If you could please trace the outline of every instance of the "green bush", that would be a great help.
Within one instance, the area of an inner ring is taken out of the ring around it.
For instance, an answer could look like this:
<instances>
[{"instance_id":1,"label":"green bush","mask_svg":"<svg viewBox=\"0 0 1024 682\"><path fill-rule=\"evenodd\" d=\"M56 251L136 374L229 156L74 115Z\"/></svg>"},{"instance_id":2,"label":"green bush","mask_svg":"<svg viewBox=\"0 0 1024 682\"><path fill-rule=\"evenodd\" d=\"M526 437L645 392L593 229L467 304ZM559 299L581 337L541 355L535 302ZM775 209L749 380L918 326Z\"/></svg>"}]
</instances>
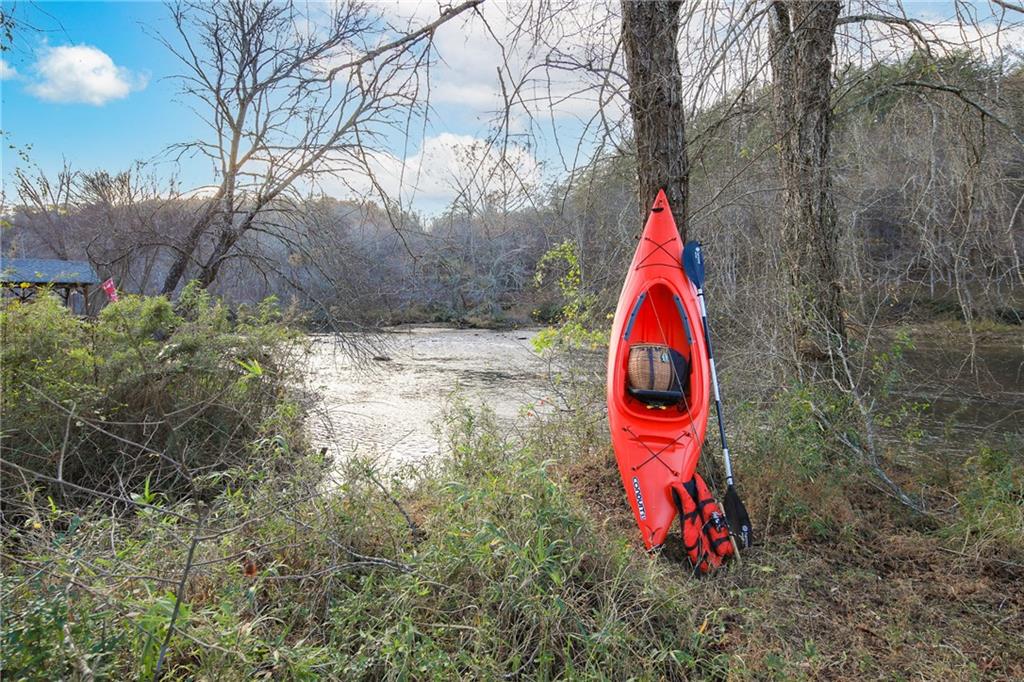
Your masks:
<instances>
[{"instance_id":1,"label":"green bush","mask_svg":"<svg viewBox=\"0 0 1024 682\"><path fill-rule=\"evenodd\" d=\"M1024 465L1013 455L1010 447L998 448L984 446L964 463L964 486L957 495L954 521L941 532L944 536L954 541L958 550L967 551L984 558L993 557L1019 562L1024 560Z\"/></svg>"},{"instance_id":2,"label":"green bush","mask_svg":"<svg viewBox=\"0 0 1024 682\"><path fill-rule=\"evenodd\" d=\"M2 639L3 661L2 672L5 679L20 680L52 680L82 672L82 664L91 669L103 669L127 642L123 632L118 626L110 610L94 603L82 608L78 594L73 596L52 581L34 578L25 586L19 579L4 577L3 582L4 593L22 592L25 598L14 601L15 608L8 607L4 615Z\"/></svg>"},{"instance_id":3,"label":"green bush","mask_svg":"<svg viewBox=\"0 0 1024 682\"><path fill-rule=\"evenodd\" d=\"M801 385L795 385L776 394L769 408L747 404L737 411L737 452L744 453L742 475L745 496L757 502L771 518L764 518L759 522L799 536L820 539L833 537L837 530L854 519L849 498L849 489L860 469L853 463L850 451L837 437L856 438L850 427L853 407L840 397ZM831 424L824 427L822 416Z\"/></svg>"},{"instance_id":4,"label":"green bush","mask_svg":"<svg viewBox=\"0 0 1024 682\"><path fill-rule=\"evenodd\" d=\"M580 258L577 245L568 240L548 250L537 263L534 281L536 288L541 288L555 267L565 269L556 282L563 301L562 309L556 317L559 325L545 328L536 335L532 343L538 352L551 350L566 351L581 348L597 349L607 344L609 331L594 319L597 297L584 288ZM538 309L534 311L534 318L539 319L544 315L551 315Z\"/></svg>"},{"instance_id":5,"label":"green bush","mask_svg":"<svg viewBox=\"0 0 1024 682\"><path fill-rule=\"evenodd\" d=\"M4 463L4 511L17 507L36 486L61 500L90 500L83 488L117 496L138 490L145 480L152 489L171 496L204 496L211 485L223 485L223 473L273 459L273 450L253 446L260 436L286 429L286 436L297 438L301 415L285 389L296 376L297 337L281 320L273 299L231 315L226 307L197 286L184 290L176 311L164 297L127 296L105 308L95 320L77 319L52 294L43 294L29 304L8 300L0 313L3 434L0 449Z\"/></svg>"}]
</instances>

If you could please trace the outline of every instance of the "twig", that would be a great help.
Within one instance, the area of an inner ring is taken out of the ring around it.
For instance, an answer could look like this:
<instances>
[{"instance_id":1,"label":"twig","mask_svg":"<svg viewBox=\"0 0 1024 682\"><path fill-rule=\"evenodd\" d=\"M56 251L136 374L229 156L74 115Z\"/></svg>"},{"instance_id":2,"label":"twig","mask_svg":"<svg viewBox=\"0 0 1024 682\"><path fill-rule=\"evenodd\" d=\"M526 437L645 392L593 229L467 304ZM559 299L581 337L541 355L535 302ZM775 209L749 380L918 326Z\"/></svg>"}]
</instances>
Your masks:
<instances>
[{"instance_id":1,"label":"twig","mask_svg":"<svg viewBox=\"0 0 1024 682\"><path fill-rule=\"evenodd\" d=\"M142 508L148 509L174 517L180 520L192 523L194 519L165 508L137 501L128 497L109 494L95 489L89 488L55 478L18 465L6 459L0 458L0 465L8 466L22 473L37 479L64 485L70 488L92 495Z\"/></svg>"},{"instance_id":2,"label":"twig","mask_svg":"<svg viewBox=\"0 0 1024 682\"><path fill-rule=\"evenodd\" d=\"M439 18L413 32L368 52L356 59L332 68L327 73L323 80L329 82L333 80L339 72L366 64L387 52L417 42L422 38L432 34L443 24L466 10L473 8L481 4L485 0L470 0L454 7L449 7L442 12Z\"/></svg>"},{"instance_id":3,"label":"twig","mask_svg":"<svg viewBox=\"0 0 1024 682\"><path fill-rule=\"evenodd\" d=\"M1024 564L1005 560L994 557L989 554L989 555L985 557L984 561L996 563L1013 568L1024 569ZM979 557L973 557L963 552L949 548L940 546L938 549L945 552L962 558L979 560Z\"/></svg>"},{"instance_id":4,"label":"twig","mask_svg":"<svg viewBox=\"0 0 1024 682\"><path fill-rule=\"evenodd\" d=\"M63 470L69 439L71 422L74 417L74 413L77 405L73 402L71 408L72 409L68 410L64 433L57 470L57 479L63 482ZM63 487L60 487L60 494L63 502L64 493Z\"/></svg>"},{"instance_id":5,"label":"twig","mask_svg":"<svg viewBox=\"0 0 1024 682\"><path fill-rule=\"evenodd\" d=\"M176 593L174 608L168 626L167 633L161 646L153 677L153 682L158 682L162 666L168 647L173 636L182 601L184 600L187 580L192 567L196 548L200 541L202 526L205 519L201 517L197 523L191 539L186 561Z\"/></svg>"},{"instance_id":6,"label":"twig","mask_svg":"<svg viewBox=\"0 0 1024 682\"><path fill-rule=\"evenodd\" d=\"M368 479L377 486L388 500L393 504L405 520L415 543L424 539L426 534L411 517L407 512L402 505L378 479L374 473L372 467L366 466L364 472ZM409 435L408 433L399 440L399 442Z\"/></svg>"},{"instance_id":7,"label":"twig","mask_svg":"<svg viewBox=\"0 0 1024 682\"><path fill-rule=\"evenodd\" d=\"M905 80L893 83L893 87L916 87L934 90L952 94L962 101L975 109L981 114L990 118L1006 130L1019 145L1024 146L1024 139L1016 131L1012 125L966 94L966 89L949 85L918 80Z\"/></svg>"}]
</instances>

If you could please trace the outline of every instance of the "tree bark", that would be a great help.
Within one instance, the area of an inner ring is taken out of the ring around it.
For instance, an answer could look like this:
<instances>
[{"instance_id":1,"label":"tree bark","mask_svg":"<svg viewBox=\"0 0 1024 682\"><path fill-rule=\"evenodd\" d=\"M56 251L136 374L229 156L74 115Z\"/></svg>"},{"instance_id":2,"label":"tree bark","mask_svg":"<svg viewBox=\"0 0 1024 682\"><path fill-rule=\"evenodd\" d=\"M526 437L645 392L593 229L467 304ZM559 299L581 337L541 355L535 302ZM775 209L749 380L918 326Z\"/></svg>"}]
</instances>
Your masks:
<instances>
[{"instance_id":1,"label":"tree bark","mask_svg":"<svg viewBox=\"0 0 1024 682\"><path fill-rule=\"evenodd\" d=\"M174 260L166 275L161 290L161 294L170 297L176 289L184 275L192 258L198 247L200 241L207 230L215 214L214 206L220 201L219 197L211 202L193 224L184 242L178 250Z\"/></svg>"},{"instance_id":2,"label":"tree bark","mask_svg":"<svg viewBox=\"0 0 1024 682\"><path fill-rule=\"evenodd\" d=\"M165 277L164 282L161 288L161 294L169 297L173 294L184 274L189 262L192 253L194 252L202 233L193 232L182 246L181 251L176 255L174 260Z\"/></svg>"},{"instance_id":3,"label":"tree bark","mask_svg":"<svg viewBox=\"0 0 1024 682\"><path fill-rule=\"evenodd\" d=\"M780 238L789 297L787 308L793 317L790 324L798 364L823 360L846 342L843 294L837 257L839 232L830 165L832 121L832 60L835 28L841 8L840 0L775 0L771 9L771 61L774 82L773 97L774 122L779 145L780 170L784 188L784 202Z\"/></svg>"},{"instance_id":4,"label":"tree bark","mask_svg":"<svg viewBox=\"0 0 1024 682\"><path fill-rule=\"evenodd\" d=\"M669 200L675 220L685 242L686 236L689 167L686 148L685 115L677 43L681 2L669 0L652 1L623 1L622 6L622 38L629 82L629 97L635 141L638 173L638 196L641 215L646 215L658 190L663 188Z\"/></svg>"}]
</instances>

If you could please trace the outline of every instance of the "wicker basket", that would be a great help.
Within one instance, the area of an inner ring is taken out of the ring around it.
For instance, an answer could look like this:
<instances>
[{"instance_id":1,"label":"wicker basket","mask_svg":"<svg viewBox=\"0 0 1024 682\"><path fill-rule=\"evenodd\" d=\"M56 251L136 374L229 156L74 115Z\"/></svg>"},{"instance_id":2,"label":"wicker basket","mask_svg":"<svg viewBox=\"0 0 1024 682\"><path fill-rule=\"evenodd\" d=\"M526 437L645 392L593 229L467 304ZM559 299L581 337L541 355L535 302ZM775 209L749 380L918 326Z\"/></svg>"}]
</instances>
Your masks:
<instances>
[{"instance_id":1,"label":"wicker basket","mask_svg":"<svg viewBox=\"0 0 1024 682\"><path fill-rule=\"evenodd\" d=\"M667 391L672 389L674 373L670 350L668 346L652 344L637 344L630 348L628 363L628 372L629 388L637 390Z\"/></svg>"}]
</instances>

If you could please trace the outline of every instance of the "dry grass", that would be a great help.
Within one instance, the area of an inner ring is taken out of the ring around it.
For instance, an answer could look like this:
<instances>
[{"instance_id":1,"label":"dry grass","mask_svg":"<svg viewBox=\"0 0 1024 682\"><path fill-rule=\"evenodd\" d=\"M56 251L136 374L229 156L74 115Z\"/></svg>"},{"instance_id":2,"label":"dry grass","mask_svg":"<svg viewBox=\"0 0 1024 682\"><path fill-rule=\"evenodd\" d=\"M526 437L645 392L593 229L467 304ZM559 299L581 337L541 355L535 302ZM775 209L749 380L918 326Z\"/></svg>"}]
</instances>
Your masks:
<instances>
[{"instance_id":1,"label":"dry grass","mask_svg":"<svg viewBox=\"0 0 1024 682\"><path fill-rule=\"evenodd\" d=\"M744 496L761 534L760 545L745 553L741 564L700 583L703 600L718 604L716 621L708 625L718 638L714 648L730 658L730 677L794 679L1021 679L1024 675L1024 565L1005 561L991 553L973 555L956 551L943 537L871 487L852 481L848 490L831 490L822 496L834 503L844 493L858 499L843 506L851 519L827 537L802 531L778 518L779 510L770 508L764 495ZM628 537L638 551L641 545L609 450L602 450L567 467L563 481L576 492L590 517L610 535ZM672 546L659 561L680 566L664 575L681 582L692 581ZM760 490L769 483L747 473L747 490Z\"/></svg>"}]
</instances>

